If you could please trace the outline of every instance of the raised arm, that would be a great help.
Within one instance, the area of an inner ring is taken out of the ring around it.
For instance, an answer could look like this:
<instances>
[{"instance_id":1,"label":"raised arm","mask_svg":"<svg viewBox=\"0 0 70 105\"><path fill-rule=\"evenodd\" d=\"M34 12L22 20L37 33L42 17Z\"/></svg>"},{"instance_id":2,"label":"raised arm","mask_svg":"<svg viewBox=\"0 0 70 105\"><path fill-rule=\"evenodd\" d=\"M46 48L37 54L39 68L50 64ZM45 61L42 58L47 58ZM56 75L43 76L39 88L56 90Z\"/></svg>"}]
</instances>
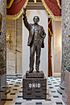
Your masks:
<instances>
[{"instance_id":1,"label":"raised arm","mask_svg":"<svg viewBox=\"0 0 70 105\"><path fill-rule=\"evenodd\" d=\"M27 20L26 11L26 9L24 9L23 17L24 23L27 29L30 30L30 25Z\"/></svg>"}]
</instances>

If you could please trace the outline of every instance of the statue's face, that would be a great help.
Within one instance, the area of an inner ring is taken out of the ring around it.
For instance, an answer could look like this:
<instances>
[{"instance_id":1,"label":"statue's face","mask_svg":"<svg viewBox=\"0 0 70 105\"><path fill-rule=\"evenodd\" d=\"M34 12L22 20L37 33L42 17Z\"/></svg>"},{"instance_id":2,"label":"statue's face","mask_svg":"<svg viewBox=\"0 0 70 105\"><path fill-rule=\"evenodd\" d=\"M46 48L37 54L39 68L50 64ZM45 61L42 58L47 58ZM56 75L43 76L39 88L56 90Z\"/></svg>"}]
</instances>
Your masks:
<instances>
[{"instance_id":1,"label":"statue's face","mask_svg":"<svg viewBox=\"0 0 70 105\"><path fill-rule=\"evenodd\" d=\"M33 20L36 25L39 21L39 17L37 16L36 15L33 19Z\"/></svg>"}]
</instances>

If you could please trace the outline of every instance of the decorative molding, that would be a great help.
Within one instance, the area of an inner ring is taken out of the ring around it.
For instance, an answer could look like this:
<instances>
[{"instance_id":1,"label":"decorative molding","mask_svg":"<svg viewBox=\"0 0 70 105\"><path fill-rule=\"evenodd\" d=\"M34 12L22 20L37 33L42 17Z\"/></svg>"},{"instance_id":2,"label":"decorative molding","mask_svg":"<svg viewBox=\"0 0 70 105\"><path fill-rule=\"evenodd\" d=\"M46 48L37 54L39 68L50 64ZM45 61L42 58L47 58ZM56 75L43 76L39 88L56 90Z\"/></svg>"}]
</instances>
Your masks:
<instances>
[{"instance_id":1,"label":"decorative molding","mask_svg":"<svg viewBox=\"0 0 70 105\"><path fill-rule=\"evenodd\" d=\"M34 0L34 3L37 3L37 0Z\"/></svg>"},{"instance_id":2,"label":"decorative molding","mask_svg":"<svg viewBox=\"0 0 70 105\"><path fill-rule=\"evenodd\" d=\"M36 10L44 10L42 9L46 10L45 9L43 5L42 2L38 2L36 3L32 2L28 2L27 9L31 10L29 9Z\"/></svg>"},{"instance_id":3,"label":"decorative molding","mask_svg":"<svg viewBox=\"0 0 70 105\"><path fill-rule=\"evenodd\" d=\"M54 72L53 76L59 77L57 76L61 77L61 73L58 73Z\"/></svg>"}]
</instances>

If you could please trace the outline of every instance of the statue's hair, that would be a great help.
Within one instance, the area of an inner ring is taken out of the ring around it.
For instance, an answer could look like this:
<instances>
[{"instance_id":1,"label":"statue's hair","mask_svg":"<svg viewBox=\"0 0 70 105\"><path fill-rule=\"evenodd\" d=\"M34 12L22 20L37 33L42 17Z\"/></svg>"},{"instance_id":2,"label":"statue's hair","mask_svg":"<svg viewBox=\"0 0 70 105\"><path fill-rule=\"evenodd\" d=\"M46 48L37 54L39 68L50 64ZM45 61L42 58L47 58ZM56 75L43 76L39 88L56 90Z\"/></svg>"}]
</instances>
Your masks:
<instances>
[{"instance_id":1,"label":"statue's hair","mask_svg":"<svg viewBox=\"0 0 70 105\"><path fill-rule=\"evenodd\" d=\"M34 16L33 21L36 17L37 18L39 22L40 18L38 16Z\"/></svg>"}]
</instances>

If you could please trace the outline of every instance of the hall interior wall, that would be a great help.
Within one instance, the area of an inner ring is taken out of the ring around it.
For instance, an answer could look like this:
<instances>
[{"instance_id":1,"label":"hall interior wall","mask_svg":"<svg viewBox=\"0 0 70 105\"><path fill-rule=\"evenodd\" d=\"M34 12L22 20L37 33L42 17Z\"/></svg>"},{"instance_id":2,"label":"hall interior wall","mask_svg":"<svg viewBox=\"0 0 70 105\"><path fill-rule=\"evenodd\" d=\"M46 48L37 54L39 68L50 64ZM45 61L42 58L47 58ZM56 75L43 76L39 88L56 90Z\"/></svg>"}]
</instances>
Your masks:
<instances>
[{"instance_id":1,"label":"hall interior wall","mask_svg":"<svg viewBox=\"0 0 70 105\"><path fill-rule=\"evenodd\" d=\"M17 74L15 73L20 74L21 74L22 66L22 24L21 20L22 22L22 17L18 18L20 19L14 20L7 20L7 31L6 35L7 43L7 74Z\"/></svg>"},{"instance_id":2,"label":"hall interior wall","mask_svg":"<svg viewBox=\"0 0 70 105\"><path fill-rule=\"evenodd\" d=\"M51 45L52 43L51 47L52 45L52 64L53 68L52 66L53 71L53 75L56 75L54 76L59 75L60 77L61 73L61 69L62 57L62 28L61 21L53 21L52 24L53 31L53 35Z\"/></svg>"}]
</instances>

